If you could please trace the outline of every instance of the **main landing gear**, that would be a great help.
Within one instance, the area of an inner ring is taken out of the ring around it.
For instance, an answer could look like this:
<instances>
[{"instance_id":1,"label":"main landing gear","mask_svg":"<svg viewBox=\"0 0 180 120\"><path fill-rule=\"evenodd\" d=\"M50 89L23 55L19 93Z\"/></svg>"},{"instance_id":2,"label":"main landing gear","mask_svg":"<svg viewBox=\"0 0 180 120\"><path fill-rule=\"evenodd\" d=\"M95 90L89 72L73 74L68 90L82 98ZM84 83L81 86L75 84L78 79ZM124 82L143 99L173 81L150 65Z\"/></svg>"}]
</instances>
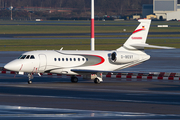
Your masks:
<instances>
[{"instance_id":1,"label":"main landing gear","mask_svg":"<svg viewBox=\"0 0 180 120\"><path fill-rule=\"evenodd\" d=\"M97 78L95 78L94 81L95 84L100 84L101 83L99 79Z\"/></svg>"},{"instance_id":2,"label":"main landing gear","mask_svg":"<svg viewBox=\"0 0 180 120\"><path fill-rule=\"evenodd\" d=\"M97 72L96 77L94 80L95 85L96 84L101 84L99 83L103 82L102 75L102 73L98 73Z\"/></svg>"},{"instance_id":3,"label":"main landing gear","mask_svg":"<svg viewBox=\"0 0 180 120\"><path fill-rule=\"evenodd\" d=\"M101 84L99 83L103 82L102 75L102 73L91 74L89 73L90 74L86 73L88 74L83 74L83 79L92 80L94 80L95 85L96 84ZM73 81L72 80L75 79L73 78L77 76L72 76L71 78L72 83Z\"/></svg>"},{"instance_id":4,"label":"main landing gear","mask_svg":"<svg viewBox=\"0 0 180 120\"><path fill-rule=\"evenodd\" d=\"M77 83L78 82L78 78L75 76L71 76L71 82L73 83Z\"/></svg>"},{"instance_id":5,"label":"main landing gear","mask_svg":"<svg viewBox=\"0 0 180 120\"><path fill-rule=\"evenodd\" d=\"M94 83L97 84L101 84L99 83L103 82L102 78L98 77L94 79Z\"/></svg>"}]
</instances>

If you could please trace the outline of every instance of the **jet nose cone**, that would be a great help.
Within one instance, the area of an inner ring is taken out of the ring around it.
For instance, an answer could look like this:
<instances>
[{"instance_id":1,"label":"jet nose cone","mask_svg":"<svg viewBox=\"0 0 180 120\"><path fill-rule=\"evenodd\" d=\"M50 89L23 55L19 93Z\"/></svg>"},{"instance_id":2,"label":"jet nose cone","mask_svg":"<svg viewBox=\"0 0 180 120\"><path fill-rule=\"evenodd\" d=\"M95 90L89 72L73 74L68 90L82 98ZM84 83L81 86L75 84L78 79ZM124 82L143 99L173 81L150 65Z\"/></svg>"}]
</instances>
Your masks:
<instances>
[{"instance_id":1,"label":"jet nose cone","mask_svg":"<svg viewBox=\"0 0 180 120\"><path fill-rule=\"evenodd\" d=\"M13 61L8 63L3 67L6 69L12 71L19 71L21 67L21 63L20 65L17 61Z\"/></svg>"},{"instance_id":2,"label":"jet nose cone","mask_svg":"<svg viewBox=\"0 0 180 120\"><path fill-rule=\"evenodd\" d=\"M9 70L9 65L7 64L3 67L8 70Z\"/></svg>"},{"instance_id":3,"label":"jet nose cone","mask_svg":"<svg viewBox=\"0 0 180 120\"><path fill-rule=\"evenodd\" d=\"M12 70L12 65L8 63L9 64L7 64L3 67L7 70Z\"/></svg>"}]
</instances>

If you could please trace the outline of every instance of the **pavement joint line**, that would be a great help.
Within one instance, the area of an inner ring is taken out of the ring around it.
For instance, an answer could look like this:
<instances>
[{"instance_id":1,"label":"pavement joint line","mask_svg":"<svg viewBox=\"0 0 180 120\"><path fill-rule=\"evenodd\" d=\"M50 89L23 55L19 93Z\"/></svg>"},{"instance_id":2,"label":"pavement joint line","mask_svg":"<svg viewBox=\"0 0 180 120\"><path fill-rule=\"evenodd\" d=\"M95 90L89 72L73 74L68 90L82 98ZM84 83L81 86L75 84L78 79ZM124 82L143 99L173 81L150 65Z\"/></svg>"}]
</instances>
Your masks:
<instances>
[{"instance_id":1,"label":"pavement joint line","mask_svg":"<svg viewBox=\"0 0 180 120\"><path fill-rule=\"evenodd\" d=\"M163 104L180 105L180 102L164 102L150 101L146 101L132 100L118 100L114 99L113 101L113 99L109 99L95 98L88 98L76 97L62 96L51 96L37 95L23 95L19 94L17 95L9 95L10 96L23 97L37 97L48 98L52 98L67 99L74 99L87 100L102 101L107 101L120 102L124 102L139 103L148 103ZM8 96L8 95L2 95L4 96Z\"/></svg>"}]
</instances>

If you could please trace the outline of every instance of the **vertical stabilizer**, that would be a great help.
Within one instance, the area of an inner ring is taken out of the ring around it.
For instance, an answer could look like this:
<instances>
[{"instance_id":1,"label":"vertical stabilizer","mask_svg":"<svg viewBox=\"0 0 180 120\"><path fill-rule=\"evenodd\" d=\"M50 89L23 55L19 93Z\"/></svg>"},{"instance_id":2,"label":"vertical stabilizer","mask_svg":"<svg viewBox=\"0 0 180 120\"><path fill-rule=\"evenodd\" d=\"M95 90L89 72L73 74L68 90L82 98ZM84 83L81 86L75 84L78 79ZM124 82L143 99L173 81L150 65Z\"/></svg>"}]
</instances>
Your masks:
<instances>
[{"instance_id":1,"label":"vertical stabilizer","mask_svg":"<svg viewBox=\"0 0 180 120\"><path fill-rule=\"evenodd\" d=\"M128 39L124 44L123 47L127 49L145 49L142 47L135 47L132 45L137 44L145 44L147 39L147 37L149 30L151 22L151 20L147 19L142 19L138 20L140 23L139 25ZM118 50L121 48L117 49Z\"/></svg>"}]
</instances>

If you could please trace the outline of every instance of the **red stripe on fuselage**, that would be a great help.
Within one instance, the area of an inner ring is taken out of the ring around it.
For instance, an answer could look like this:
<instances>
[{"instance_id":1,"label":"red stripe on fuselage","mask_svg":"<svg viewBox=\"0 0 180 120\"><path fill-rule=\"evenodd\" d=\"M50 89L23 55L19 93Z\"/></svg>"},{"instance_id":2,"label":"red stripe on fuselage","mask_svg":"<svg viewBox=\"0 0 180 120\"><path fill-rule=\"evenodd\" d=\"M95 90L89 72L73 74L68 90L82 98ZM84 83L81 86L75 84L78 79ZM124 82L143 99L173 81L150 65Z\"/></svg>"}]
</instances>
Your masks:
<instances>
[{"instance_id":1,"label":"red stripe on fuselage","mask_svg":"<svg viewBox=\"0 0 180 120\"><path fill-rule=\"evenodd\" d=\"M133 34L146 29L142 28L142 29L138 29L133 32Z\"/></svg>"},{"instance_id":2,"label":"red stripe on fuselage","mask_svg":"<svg viewBox=\"0 0 180 120\"><path fill-rule=\"evenodd\" d=\"M96 55L91 55L94 56L99 57L101 60L102 61L98 63L94 65L91 66L101 65L100 64L104 63L105 59L103 57Z\"/></svg>"}]
</instances>

